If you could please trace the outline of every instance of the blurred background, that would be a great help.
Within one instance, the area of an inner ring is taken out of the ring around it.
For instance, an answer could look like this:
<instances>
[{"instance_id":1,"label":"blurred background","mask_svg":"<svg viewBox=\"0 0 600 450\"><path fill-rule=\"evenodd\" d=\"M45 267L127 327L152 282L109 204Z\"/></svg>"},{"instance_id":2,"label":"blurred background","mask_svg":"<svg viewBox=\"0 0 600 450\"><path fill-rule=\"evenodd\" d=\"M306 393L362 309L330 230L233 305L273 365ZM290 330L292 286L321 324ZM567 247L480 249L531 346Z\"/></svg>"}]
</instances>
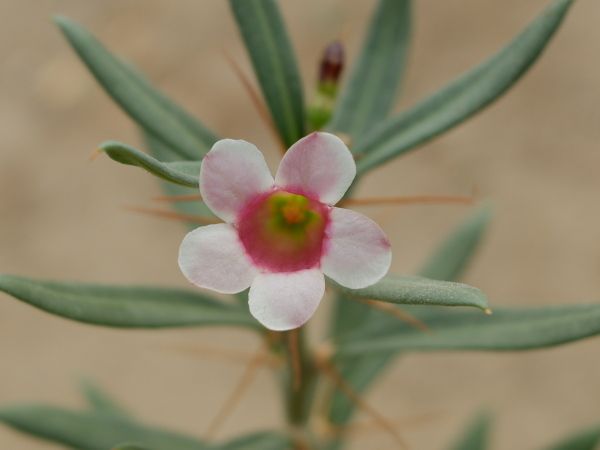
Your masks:
<instances>
[{"instance_id":1,"label":"blurred background","mask_svg":"<svg viewBox=\"0 0 600 450\"><path fill-rule=\"evenodd\" d=\"M36 1L1 0L0 11L0 271L36 277L115 283L148 283L187 286L175 262L184 229L181 224L126 212L125 205L153 206L151 198L161 193L155 179L137 169L121 166L102 156L92 163L88 158L98 143L110 138L139 145L134 125L99 88L51 23L50 14L63 13L84 24L114 51L132 60L159 86L222 136L250 140L266 151L273 168L277 163L277 148L223 55L229 52L250 74L250 67L225 1L172 0ZM600 301L600 124L599 1L579 0L539 62L505 97L481 114L451 132L366 177L357 195L469 194L474 186L494 205L494 219L488 236L465 280L485 290L493 305L540 305ZM208 329L151 332L114 330L82 325L51 316L0 294L0 405L40 401L75 407L82 405L76 386L82 376L93 378L144 420L200 436L239 378L244 367L197 353L184 354L175 347L197 343L252 351L258 344L243 332ZM369 394L368 400L389 418L403 419L434 412L436 418L404 429L412 449L443 449L475 411L485 406L495 414L494 449L533 449L600 419L600 338L532 353L486 354L439 353L404 356ZM396 110L404 109L501 47L550 2L543 0L482 2L478 0L416 0L410 65ZM340 0L280 2L301 64L308 99L314 84L318 59L325 44L339 37L347 47L350 62L355 55L374 1ZM465 206L403 206L364 210L385 228L394 244L394 272L414 272L437 242L470 211ZM271 375L263 370L217 438L224 438L280 423L281 407ZM55 449L0 426L1 449ZM388 436L373 433L357 436L353 448L392 449ZM316 322L324 324L328 308L320 309Z\"/></svg>"}]
</instances>

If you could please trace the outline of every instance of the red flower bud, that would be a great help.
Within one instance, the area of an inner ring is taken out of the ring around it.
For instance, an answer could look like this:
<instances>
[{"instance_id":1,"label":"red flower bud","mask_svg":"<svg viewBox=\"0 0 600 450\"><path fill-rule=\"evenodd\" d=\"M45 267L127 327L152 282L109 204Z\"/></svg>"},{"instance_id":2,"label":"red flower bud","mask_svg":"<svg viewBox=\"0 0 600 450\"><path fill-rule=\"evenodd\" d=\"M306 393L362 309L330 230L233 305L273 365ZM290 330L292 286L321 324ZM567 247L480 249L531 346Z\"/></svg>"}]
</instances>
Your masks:
<instances>
[{"instance_id":1,"label":"red flower bud","mask_svg":"<svg viewBox=\"0 0 600 450\"><path fill-rule=\"evenodd\" d=\"M338 41L334 41L327 46L324 51L320 66L319 79L319 83L337 84L344 66L344 46Z\"/></svg>"}]
</instances>

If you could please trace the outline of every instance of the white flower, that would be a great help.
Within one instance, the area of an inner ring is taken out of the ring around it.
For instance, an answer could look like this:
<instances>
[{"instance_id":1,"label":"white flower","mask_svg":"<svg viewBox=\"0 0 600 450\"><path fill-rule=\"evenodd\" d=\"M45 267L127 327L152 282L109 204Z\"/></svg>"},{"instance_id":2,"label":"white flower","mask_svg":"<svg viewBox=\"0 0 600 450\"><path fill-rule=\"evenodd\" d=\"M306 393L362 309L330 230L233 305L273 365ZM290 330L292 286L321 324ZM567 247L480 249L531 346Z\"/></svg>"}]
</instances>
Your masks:
<instances>
[{"instance_id":1,"label":"white flower","mask_svg":"<svg viewBox=\"0 0 600 450\"><path fill-rule=\"evenodd\" d=\"M345 287L357 289L376 283L387 273L391 262L390 243L381 228L369 218L351 210L334 207L350 186L356 174L356 166L351 153L340 139L330 133L316 132L298 141L285 153L274 180L262 154L255 146L245 141L225 139L216 142L202 162L200 174L200 191L205 204L226 223L200 227L187 234L180 247L179 264L184 275L195 285L224 293L237 293L249 288L249 305L251 314L266 327L273 330L287 330L300 327L313 315L324 294L325 286L324 274Z\"/></svg>"}]
</instances>

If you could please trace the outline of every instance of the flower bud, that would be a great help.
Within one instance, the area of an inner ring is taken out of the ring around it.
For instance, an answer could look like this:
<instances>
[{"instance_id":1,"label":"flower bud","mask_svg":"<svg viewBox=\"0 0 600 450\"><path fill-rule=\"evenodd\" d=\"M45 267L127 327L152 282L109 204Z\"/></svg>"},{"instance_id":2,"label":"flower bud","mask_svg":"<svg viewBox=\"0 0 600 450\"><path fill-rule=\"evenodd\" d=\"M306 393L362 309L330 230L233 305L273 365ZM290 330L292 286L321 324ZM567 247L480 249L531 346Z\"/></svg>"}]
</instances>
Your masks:
<instances>
[{"instance_id":1,"label":"flower bud","mask_svg":"<svg viewBox=\"0 0 600 450\"><path fill-rule=\"evenodd\" d=\"M338 90L339 83L344 65L344 48L340 41L334 41L325 48L322 58L320 62L317 86L314 100L309 108L308 115L309 124L312 131L320 130L328 123L332 115Z\"/></svg>"},{"instance_id":2,"label":"flower bud","mask_svg":"<svg viewBox=\"0 0 600 450\"><path fill-rule=\"evenodd\" d=\"M319 77L319 84L329 84L337 86L344 64L344 48L339 41L334 41L327 46L323 54L320 66Z\"/></svg>"}]
</instances>

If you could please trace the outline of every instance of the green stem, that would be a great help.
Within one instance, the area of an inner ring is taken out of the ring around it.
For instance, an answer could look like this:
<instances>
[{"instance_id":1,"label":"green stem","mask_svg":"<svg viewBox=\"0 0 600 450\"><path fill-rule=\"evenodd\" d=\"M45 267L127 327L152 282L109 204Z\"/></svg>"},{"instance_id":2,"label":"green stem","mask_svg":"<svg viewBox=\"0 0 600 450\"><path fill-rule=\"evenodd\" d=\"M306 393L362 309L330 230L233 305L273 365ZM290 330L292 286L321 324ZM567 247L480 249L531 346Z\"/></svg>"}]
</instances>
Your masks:
<instances>
[{"instance_id":1,"label":"green stem","mask_svg":"<svg viewBox=\"0 0 600 450\"><path fill-rule=\"evenodd\" d=\"M308 349L302 329L286 332L286 344L284 352L286 359L286 367L284 371L283 386L286 399L287 420L290 427L296 435L295 440L295 450L306 450L310 448L307 442L308 431L307 426L309 420L316 383L316 370L312 355Z\"/></svg>"}]
</instances>

